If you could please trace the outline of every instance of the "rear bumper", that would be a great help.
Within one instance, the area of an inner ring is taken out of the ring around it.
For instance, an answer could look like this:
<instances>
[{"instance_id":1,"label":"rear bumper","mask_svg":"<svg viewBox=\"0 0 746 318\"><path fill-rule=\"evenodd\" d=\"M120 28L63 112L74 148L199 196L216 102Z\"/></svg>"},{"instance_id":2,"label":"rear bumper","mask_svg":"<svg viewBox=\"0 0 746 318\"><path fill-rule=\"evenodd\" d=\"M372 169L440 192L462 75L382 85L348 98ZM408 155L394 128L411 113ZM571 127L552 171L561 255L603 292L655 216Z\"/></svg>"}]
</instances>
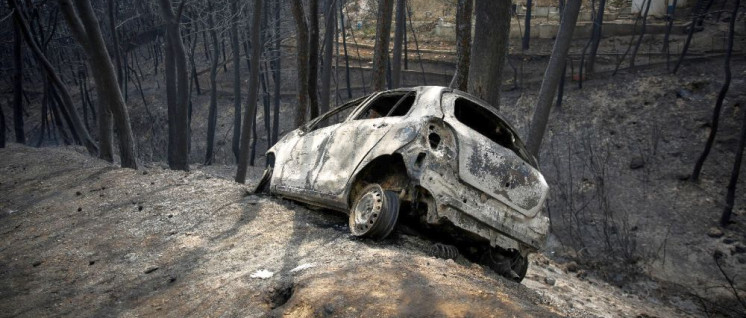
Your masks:
<instances>
[{"instance_id":1,"label":"rear bumper","mask_svg":"<svg viewBox=\"0 0 746 318\"><path fill-rule=\"evenodd\" d=\"M539 213L532 217L527 217L495 199L463 183L454 176L449 178L447 174L443 174L427 169L422 174L420 180L420 186L428 190L435 200L435 208L427 218L429 223L440 223L443 218L447 219L460 228L490 241L491 246L499 246L506 249L515 249L525 254L536 251L544 245L549 229L549 220L543 213Z\"/></svg>"}]
</instances>

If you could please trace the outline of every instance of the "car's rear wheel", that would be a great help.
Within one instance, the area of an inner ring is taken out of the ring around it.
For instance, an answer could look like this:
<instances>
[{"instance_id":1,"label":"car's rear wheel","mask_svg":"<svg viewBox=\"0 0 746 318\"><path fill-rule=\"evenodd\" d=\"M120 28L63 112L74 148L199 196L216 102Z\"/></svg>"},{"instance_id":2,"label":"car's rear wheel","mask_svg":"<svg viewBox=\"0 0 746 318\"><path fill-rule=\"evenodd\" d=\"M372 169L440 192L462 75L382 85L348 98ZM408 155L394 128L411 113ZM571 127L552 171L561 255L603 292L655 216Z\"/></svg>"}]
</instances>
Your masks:
<instances>
[{"instance_id":1,"label":"car's rear wheel","mask_svg":"<svg viewBox=\"0 0 746 318\"><path fill-rule=\"evenodd\" d=\"M349 221L349 225L351 233L356 236L367 237L379 240L385 238L392 232L396 225L399 214L399 198L396 192L383 190L380 185L374 183L367 186L360 192L355 201L350 212Z\"/></svg>"},{"instance_id":2,"label":"car's rear wheel","mask_svg":"<svg viewBox=\"0 0 746 318\"><path fill-rule=\"evenodd\" d=\"M261 178L259 182L254 190L254 193L259 193L270 194L270 183L273 171L274 161L274 157L270 154L267 158L267 165Z\"/></svg>"},{"instance_id":3,"label":"car's rear wheel","mask_svg":"<svg viewBox=\"0 0 746 318\"><path fill-rule=\"evenodd\" d=\"M482 262L498 274L519 283L524 279L527 272L528 264L528 259L517 252L510 253L498 248L489 248L483 255Z\"/></svg>"}]
</instances>

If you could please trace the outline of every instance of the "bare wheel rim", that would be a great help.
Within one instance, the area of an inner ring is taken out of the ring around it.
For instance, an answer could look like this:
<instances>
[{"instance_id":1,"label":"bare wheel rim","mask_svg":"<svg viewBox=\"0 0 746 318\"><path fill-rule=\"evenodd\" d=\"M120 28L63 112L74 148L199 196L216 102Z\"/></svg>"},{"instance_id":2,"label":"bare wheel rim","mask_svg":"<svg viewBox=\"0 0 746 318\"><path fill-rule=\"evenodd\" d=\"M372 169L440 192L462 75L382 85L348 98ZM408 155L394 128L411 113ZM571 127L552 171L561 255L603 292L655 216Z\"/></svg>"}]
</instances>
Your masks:
<instances>
[{"instance_id":1,"label":"bare wheel rim","mask_svg":"<svg viewBox=\"0 0 746 318\"><path fill-rule=\"evenodd\" d=\"M380 240L389 235L394 229L398 219L399 205L398 197L395 192L383 190L378 184L371 184L362 190L351 210L349 221L349 225L351 233L356 236L362 236Z\"/></svg>"}]
</instances>

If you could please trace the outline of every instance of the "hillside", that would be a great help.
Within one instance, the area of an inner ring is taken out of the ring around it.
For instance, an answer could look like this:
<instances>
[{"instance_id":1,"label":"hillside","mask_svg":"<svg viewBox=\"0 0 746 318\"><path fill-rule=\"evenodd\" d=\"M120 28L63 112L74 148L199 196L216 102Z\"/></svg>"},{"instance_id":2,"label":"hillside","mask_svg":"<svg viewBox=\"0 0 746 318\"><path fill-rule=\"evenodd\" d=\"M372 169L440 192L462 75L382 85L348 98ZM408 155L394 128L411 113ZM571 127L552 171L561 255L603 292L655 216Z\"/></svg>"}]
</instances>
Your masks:
<instances>
[{"instance_id":1,"label":"hillside","mask_svg":"<svg viewBox=\"0 0 746 318\"><path fill-rule=\"evenodd\" d=\"M510 283L487 269L459 257L455 261L434 258L426 253L433 242L396 232L393 238L380 243L356 239L348 234L345 217L328 211L313 211L289 201L248 194L248 187L218 177L231 174L231 167L212 167L187 173L149 167L138 171L118 168L83 154L80 148L32 148L14 145L0 151L0 243L0 316L206 316L381 316L423 314L428 316L475 317L505 316L530 317L575 316L687 316L686 312L653 298L631 294L605 283L571 264L558 264L541 255L534 255L524 284ZM255 181L259 171L250 171Z\"/></svg>"}]
</instances>

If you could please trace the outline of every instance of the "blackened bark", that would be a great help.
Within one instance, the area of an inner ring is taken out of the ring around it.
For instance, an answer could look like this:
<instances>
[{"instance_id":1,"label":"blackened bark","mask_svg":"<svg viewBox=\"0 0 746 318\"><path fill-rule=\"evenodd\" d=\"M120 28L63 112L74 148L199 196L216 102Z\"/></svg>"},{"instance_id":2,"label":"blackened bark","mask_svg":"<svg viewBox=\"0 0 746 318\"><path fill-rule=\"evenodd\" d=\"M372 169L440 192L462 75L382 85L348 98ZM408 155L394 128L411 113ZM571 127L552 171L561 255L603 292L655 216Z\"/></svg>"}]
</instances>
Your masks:
<instances>
[{"instance_id":1,"label":"blackened bark","mask_svg":"<svg viewBox=\"0 0 746 318\"><path fill-rule=\"evenodd\" d=\"M65 85L50 62L36 43L32 35L26 18L20 9L18 4L18 0L8 0L10 8L14 10L14 19L21 30L25 41L40 64L48 77L59 90L63 100L63 105L71 114L73 122L73 127L81 138L83 144L91 155L97 154L98 149L86 129L82 120L75 109L72 99Z\"/></svg>"},{"instance_id":2,"label":"blackened bark","mask_svg":"<svg viewBox=\"0 0 746 318\"><path fill-rule=\"evenodd\" d=\"M272 134L271 143L272 145L278 141L279 135L279 121L280 109L281 87L281 41L280 34L281 20L280 1L275 1L275 5L274 9L275 13L274 24L274 36L275 52L274 50L275 58L273 59L274 69L273 75L274 85L273 116Z\"/></svg>"},{"instance_id":3,"label":"blackened bark","mask_svg":"<svg viewBox=\"0 0 746 318\"><path fill-rule=\"evenodd\" d=\"M538 158L541 144L548 122L550 112L553 99L565 65L565 61L571 42L581 4L581 0L568 0L564 12L562 20L553 48L548 67L547 66L540 90L536 108L532 118L527 147L530 153Z\"/></svg>"},{"instance_id":4,"label":"blackened bark","mask_svg":"<svg viewBox=\"0 0 746 318\"><path fill-rule=\"evenodd\" d=\"M319 107L320 107L320 113L326 113L330 108L331 77L332 69L333 46L335 42L336 16L336 12L334 4L336 1L326 0L325 16L325 22L323 62L321 76L321 87Z\"/></svg>"},{"instance_id":5,"label":"blackened bark","mask_svg":"<svg viewBox=\"0 0 746 318\"><path fill-rule=\"evenodd\" d=\"M527 0L526 3L526 9L524 26L524 32L522 44L522 49L524 50L528 50L529 48L530 40L531 18L532 0Z\"/></svg>"},{"instance_id":6,"label":"blackened bark","mask_svg":"<svg viewBox=\"0 0 746 318\"><path fill-rule=\"evenodd\" d=\"M393 57L391 63L391 84L392 88L398 88L401 86L402 74L401 72L402 68L402 49L404 34L406 27L406 13L405 0L396 0L396 14L394 38L393 51Z\"/></svg>"},{"instance_id":7,"label":"blackened bark","mask_svg":"<svg viewBox=\"0 0 746 318\"><path fill-rule=\"evenodd\" d=\"M179 28L179 18L172 9L170 0L158 0L166 31L166 76L169 132L168 153L168 161L170 169L189 171L188 161L189 145L189 120L188 116L189 96L189 84L185 50L183 44Z\"/></svg>"},{"instance_id":8,"label":"blackened bark","mask_svg":"<svg viewBox=\"0 0 746 318\"><path fill-rule=\"evenodd\" d=\"M308 105L309 88L308 83L308 31L302 1L300 0L291 0L291 8L292 14L295 21L296 35L296 46L297 60L296 58L297 69L298 111L295 120L295 126L300 128L306 121L306 116Z\"/></svg>"},{"instance_id":9,"label":"blackened bark","mask_svg":"<svg viewBox=\"0 0 746 318\"><path fill-rule=\"evenodd\" d=\"M114 67L102 36L99 24L89 0L77 0L73 2L75 7L71 7L71 0L59 0L64 15L74 35L86 52L89 59L89 66L93 71L99 102L106 105L106 109L111 112L118 133L119 147L122 167L137 169L137 158L134 139L130 123L129 116L117 79ZM99 113L103 113L100 109Z\"/></svg>"},{"instance_id":10,"label":"blackened bark","mask_svg":"<svg viewBox=\"0 0 746 318\"><path fill-rule=\"evenodd\" d=\"M232 146L232 150L236 163L239 159L241 126L241 86L240 63L240 49L238 35L238 15L234 13L234 17L230 29L231 45L233 52L233 91L234 99L233 103L234 109L233 127ZM238 12L238 0L231 0L231 12Z\"/></svg>"},{"instance_id":11,"label":"blackened bark","mask_svg":"<svg viewBox=\"0 0 746 318\"><path fill-rule=\"evenodd\" d=\"M497 109L499 105L503 71L508 48L510 25L510 14L511 2L507 0L498 0L490 1L480 0L475 3L474 9L476 17L475 31L472 49L468 85L469 92L482 99Z\"/></svg>"},{"instance_id":12,"label":"blackened bark","mask_svg":"<svg viewBox=\"0 0 746 318\"><path fill-rule=\"evenodd\" d=\"M467 91L468 87L469 69L471 49L471 20L473 9L473 0L458 0L457 4L456 25L457 49L457 60L456 71L450 85L451 88L455 88L463 91Z\"/></svg>"},{"instance_id":13,"label":"blackened bark","mask_svg":"<svg viewBox=\"0 0 746 318\"><path fill-rule=\"evenodd\" d=\"M250 146L249 143L256 115L256 102L258 95L259 73L259 61L261 52L260 33L262 2L261 0L254 0L252 20L251 23L251 34L252 50L250 67L251 71L249 82L249 86L247 111L244 117L241 138L241 147L236 177L235 181L239 183L245 183ZM300 2L300 0L294 0L294 2Z\"/></svg>"},{"instance_id":14,"label":"blackened bark","mask_svg":"<svg viewBox=\"0 0 746 318\"><path fill-rule=\"evenodd\" d=\"M309 23L308 27L310 31L308 41L309 41L308 52L308 92L310 111L310 118L312 119L318 116L319 114L318 84L319 46L318 0L309 0L309 13L308 17Z\"/></svg>"},{"instance_id":15,"label":"blackened bark","mask_svg":"<svg viewBox=\"0 0 746 318\"><path fill-rule=\"evenodd\" d=\"M6 146L6 128L5 117L1 106L0 108L0 148L5 148ZM42 133L43 135L43 130Z\"/></svg>"},{"instance_id":16,"label":"blackened bark","mask_svg":"<svg viewBox=\"0 0 746 318\"><path fill-rule=\"evenodd\" d=\"M13 81L13 91L14 95L13 102L13 116L15 139L17 143L25 144L25 138L23 112L23 71L22 48L22 43L23 41L21 31L18 23L14 23L14 48L13 53L14 68Z\"/></svg>"},{"instance_id":17,"label":"blackened bark","mask_svg":"<svg viewBox=\"0 0 746 318\"><path fill-rule=\"evenodd\" d=\"M704 163L712 147L719 125L719 119L724 99L729 89L731 78L731 70L730 63L733 47L736 16L740 4L740 0L736 0L732 16L729 25L728 44L724 64L725 80L717 98L711 121L711 129L703 152L698 159L695 165L691 178L693 182L699 181L699 177Z\"/></svg>"},{"instance_id":18,"label":"blackened bark","mask_svg":"<svg viewBox=\"0 0 746 318\"><path fill-rule=\"evenodd\" d=\"M341 32L343 48L345 64L345 71L346 87L348 99L352 99L352 92L350 75L349 58L347 47L346 36L345 24L346 22L343 11L343 4L339 4L339 9Z\"/></svg>"},{"instance_id":19,"label":"blackened bark","mask_svg":"<svg viewBox=\"0 0 746 318\"><path fill-rule=\"evenodd\" d=\"M641 33L635 46L632 52L632 54L630 60L630 68L634 67L635 63L635 61L638 51L646 32L647 20L648 15L650 7L652 0L648 0L645 9L644 14L642 20Z\"/></svg>"},{"instance_id":20,"label":"blackened bark","mask_svg":"<svg viewBox=\"0 0 746 318\"><path fill-rule=\"evenodd\" d=\"M599 5L597 13L596 11L596 16L593 20L593 26L591 38L591 45L588 60L586 65L587 73L591 74L594 73L594 67L600 41L602 37L602 32L603 22L605 7L606 0L599 0Z\"/></svg>"},{"instance_id":21,"label":"blackened bark","mask_svg":"<svg viewBox=\"0 0 746 318\"><path fill-rule=\"evenodd\" d=\"M386 85L386 69L388 57L388 53L390 38L391 26L394 0L380 0L377 13L376 32L375 42L373 51L372 82L372 90L377 91L385 90Z\"/></svg>"},{"instance_id":22,"label":"blackened bark","mask_svg":"<svg viewBox=\"0 0 746 318\"><path fill-rule=\"evenodd\" d=\"M215 29L214 17L215 13L211 2L208 2L208 24L210 36L212 41L213 51L211 62L210 75L210 81L211 85L210 90L210 98L206 146L206 152L204 164L209 165L213 164L214 155L213 151L214 145L215 132L217 121L217 74L218 68L219 46L216 28ZM234 51L234 57L238 56L237 51Z\"/></svg>"}]
</instances>

